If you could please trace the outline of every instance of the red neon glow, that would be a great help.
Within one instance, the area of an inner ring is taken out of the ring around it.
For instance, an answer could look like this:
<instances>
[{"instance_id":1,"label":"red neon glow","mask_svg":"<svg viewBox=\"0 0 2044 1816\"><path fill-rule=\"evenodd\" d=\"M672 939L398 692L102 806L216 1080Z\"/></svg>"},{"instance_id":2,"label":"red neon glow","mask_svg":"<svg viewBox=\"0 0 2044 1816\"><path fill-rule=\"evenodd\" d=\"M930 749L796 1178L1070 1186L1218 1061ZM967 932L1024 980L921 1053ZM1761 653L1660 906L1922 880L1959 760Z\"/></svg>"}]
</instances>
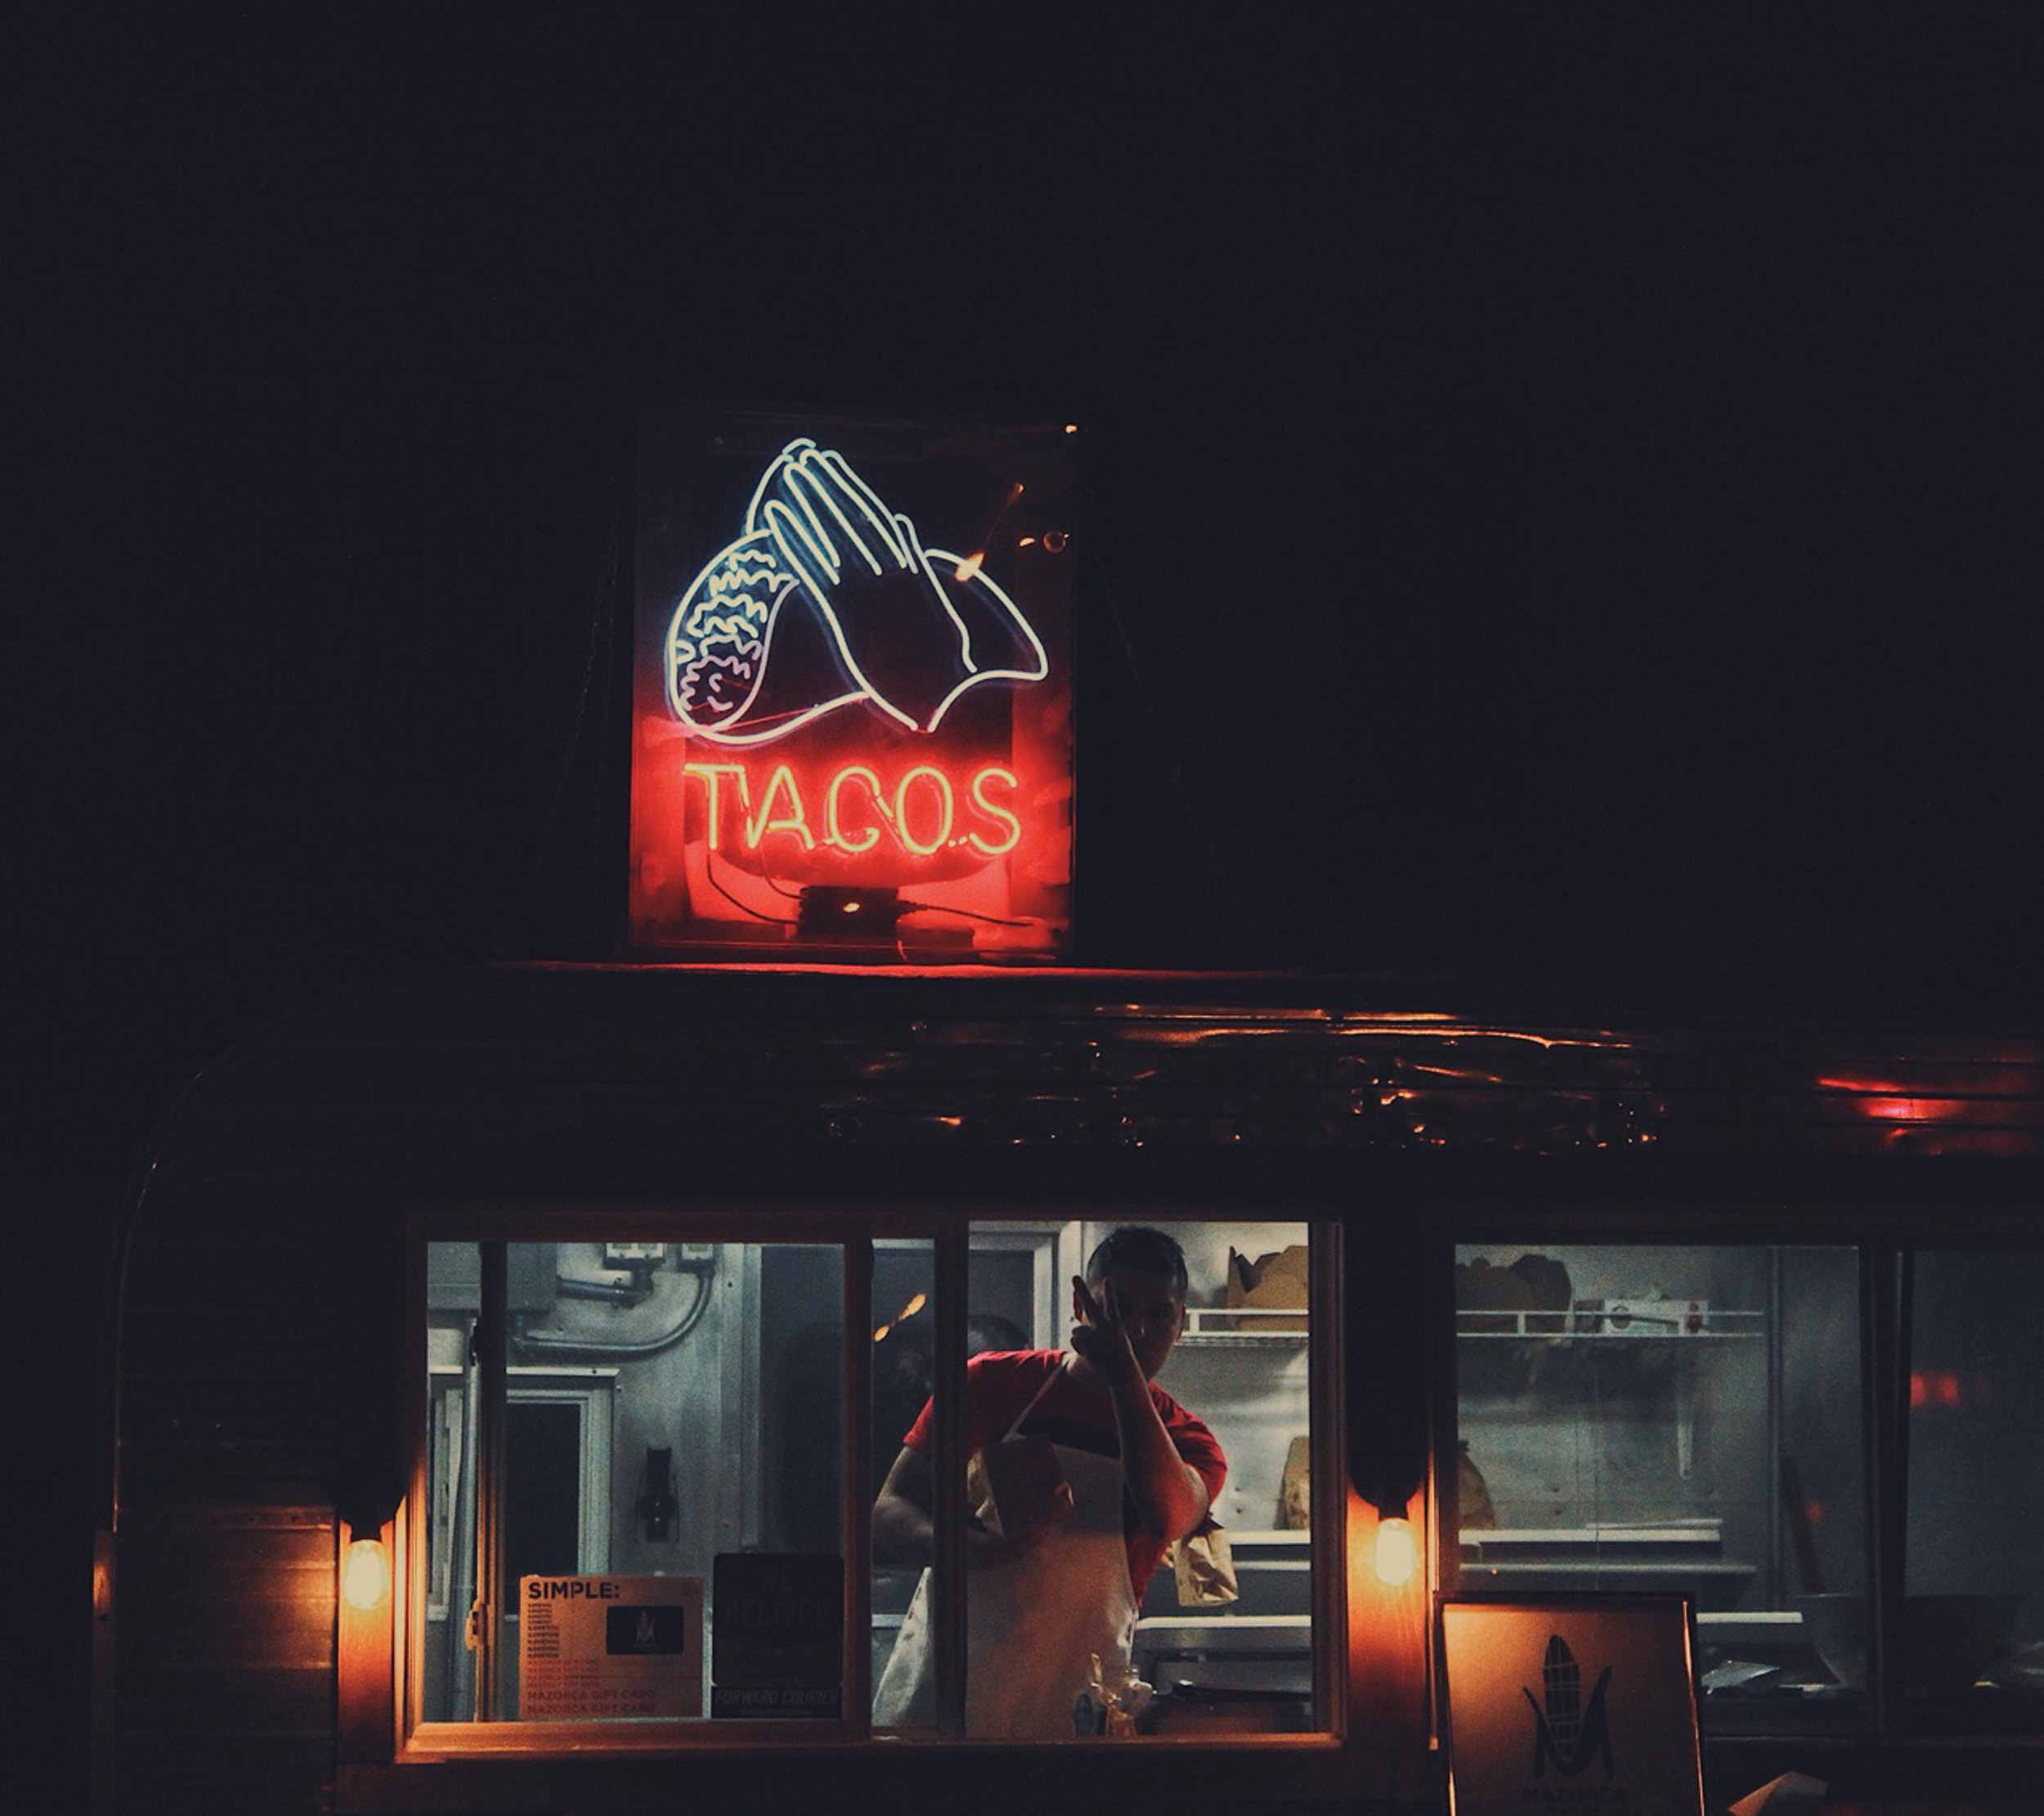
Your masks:
<instances>
[{"instance_id":1,"label":"red neon glow","mask_svg":"<svg viewBox=\"0 0 2044 1816\"><path fill-rule=\"evenodd\" d=\"M1826 1077L1817 1081L1820 1088L1850 1092L1858 1098L1858 1109L1870 1119L1892 1122L1918 1122L1949 1120L1959 1117L1965 1107L1963 1101L1952 1098L1905 1095L1906 1087L1885 1082Z\"/></svg>"},{"instance_id":2,"label":"red neon glow","mask_svg":"<svg viewBox=\"0 0 2044 1816\"><path fill-rule=\"evenodd\" d=\"M1978 1059L1925 1068L1909 1078L1884 1074L1820 1075L1814 1082L1818 1089L1851 1095L1862 1114L1880 1120L1953 1121L1993 1117L2007 1099L2028 1094L2028 1074L2039 1062L2034 1049L2017 1047L1983 1051Z\"/></svg>"},{"instance_id":3,"label":"red neon glow","mask_svg":"<svg viewBox=\"0 0 2044 1816\"><path fill-rule=\"evenodd\" d=\"M715 414L648 443L658 482L702 487L706 545L719 525L734 539L716 554L666 541L665 519L646 518L657 549L638 606L643 651L634 664L628 915L635 951L701 944L728 957L787 948L872 962L1057 957L1069 940L1073 841L1070 573L1051 555L1067 538L1055 525L1070 483L1070 455L1029 428L936 450L891 423L861 429L848 449L765 433L748 420L728 451ZM912 502L937 535L926 539L901 506Z\"/></svg>"},{"instance_id":4,"label":"red neon glow","mask_svg":"<svg viewBox=\"0 0 2044 1816\"><path fill-rule=\"evenodd\" d=\"M973 848L988 858L1002 856L1015 850L1021 841L1021 823L1014 812L989 798L996 789L1011 798L1020 786L1019 778L1011 771L997 766L988 766L975 773L970 784L970 797L972 808L1001 829L992 840L983 840L976 832L967 839Z\"/></svg>"},{"instance_id":5,"label":"red neon glow","mask_svg":"<svg viewBox=\"0 0 2044 1816\"><path fill-rule=\"evenodd\" d=\"M681 772L688 782L698 783L699 826L710 850L741 855L760 853L776 839L790 839L805 853L824 848L855 857L885 843L910 858L930 859L951 851L989 861L1013 851L1021 840L1021 823L1012 805L1020 778L1004 765L985 765L970 773L961 790L945 769L927 762L907 768L889 787L872 765L847 764L805 790L791 764L688 763ZM823 805L818 816L809 804L818 799Z\"/></svg>"},{"instance_id":6,"label":"red neon glow","mask_svg":"<svg viewBox=\"0 0 2044 1816\"><path fill-rule=\"evenodd\" d=\"M1069 780L1033 746L1011 751L993 738L938 754L924 739L805 737L801 753L787 743L753 752L703 744L662 713L639 717L634 765L633 908L643 921L732 929L731 937L772 939L775 927L794 927L805 889L823 886L897 891L910 941L990 953L1033 953L1062 933L1062 922L1042 917L1042 885L1069 877Z\"/></svg>"},{"instance_id":7,"label":"red neon glow","mask_svg":"<svg viewBox=\"0 0 2044 1816\"><path fill-rule=\"evenodd\" d=\"M881 784L876 773L867 765L854 763L834 773L826 791L825 836L828 844L854 854L870 850L881 841L881 832L876 824L858 825L848 821L843 805L846 787L856 782L865 791L869 807L876 811L881 797Z\"/></svg>"},{"instance_id":8,"label":"red neon glow","mask_svg":"<svg viewBox=\"0 0 2044 1816\"><path fill-rule=\"evenodd\" d=\"M808 827L801 797L788 765L776 765L769 778L762 800L747 818L745 845L756 850L768 838L778 833L789 833L799 839L805 850L814 850L815 841ZM745 794L746 773L741 767L738 776L742 800Z\"/></svg>"},{"instance_id":9,"label":"red neon glow","mask_svg":"<svg viewBox=\"0 0 2044 1816\"><path fill-rule=\"evenodd\" d=\"M1913 1411L1930 1407L1957 1408L1964 1404L1966 1397L1960 1377L1956 1371L1940 1370L1912 1371L1910 1379L1910 1404Z\"/></svg>"},{"instance_id":10,"label":"red neon glow","mask_svg":"<svg viewBox=\"0 0 2044 1816\"><path fill-rule=\"evenodd\" d=\"M1917 1152L2033 1154L2040 1146L2033 1112L2034 1078L2042 1054L2034 1043L1995 1043L1925 1051L1921 1059L1891 1056L1858 1069L1820 1075L1812 1081L1818 1091L1832 1094L1885 1145Z\"/></svg>"}]
</instances>

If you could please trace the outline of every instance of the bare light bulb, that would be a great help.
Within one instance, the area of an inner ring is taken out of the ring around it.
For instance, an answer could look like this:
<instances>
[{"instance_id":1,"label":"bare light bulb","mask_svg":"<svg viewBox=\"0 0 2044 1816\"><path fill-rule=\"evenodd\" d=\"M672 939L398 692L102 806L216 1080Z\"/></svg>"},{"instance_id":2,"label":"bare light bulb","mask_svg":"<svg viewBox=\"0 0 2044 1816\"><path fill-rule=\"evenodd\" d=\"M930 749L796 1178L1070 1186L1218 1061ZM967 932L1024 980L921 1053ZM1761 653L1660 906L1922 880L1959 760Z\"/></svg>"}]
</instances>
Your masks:
<instances>
[{"instance_id":1,"label":"bare light bulb","mask_svg":"<svg viewBox=\"0 0 2044 1816\"><path fill-rule=\"evenodd\" d=\"M343 1563L341 1594L350 1607L365 1613L380 1606L390 1588L390 1573L383 1546L378 1539L365 1538L355 1540L347 1549Z\"/></svg>"},{"instance_id":2,"label":"bare light bulb","mask_svg":"<svg viewBox=\"0 0 2044 1816\"><path fill-rule=\"evenodd\" d=\"M1417 1570L1419 1560L1418 1547L1410 1522L1401 1517L1389 1517L1380 1520L1374 1547L1374 1569L1379 1581L1389 1586L1400 1586L1410 1581Z\"/></svg>"}]
</instances>

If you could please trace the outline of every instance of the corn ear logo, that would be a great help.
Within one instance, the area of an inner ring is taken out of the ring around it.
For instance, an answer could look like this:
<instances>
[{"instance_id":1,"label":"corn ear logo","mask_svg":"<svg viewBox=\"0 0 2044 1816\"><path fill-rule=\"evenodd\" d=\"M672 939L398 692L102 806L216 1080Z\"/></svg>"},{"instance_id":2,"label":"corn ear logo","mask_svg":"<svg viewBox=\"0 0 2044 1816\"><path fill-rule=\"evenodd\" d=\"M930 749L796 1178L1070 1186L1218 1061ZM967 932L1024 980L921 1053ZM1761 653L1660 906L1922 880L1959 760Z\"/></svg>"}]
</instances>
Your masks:
<instances>
[{"instance_id":1,"label":"corn ear logo","mask_svg":"<svg viewBox=\"0 0 2044 1816\"><path fill-rule=\"evenodd\" d=\"M1544 1702L1535 1700L1531 1688L1522 1688L1536 1718L1532 1777L1544 1778L1550 1763L1562 1777L1579 1777L1595 1758L1601 1758L1603 1778L1609 1781L1615 1774L1605 1699L1612 1669L1606 1666L1585 1703L1582 1693L1582 1672L1571 1649L1558 1634L1549 1638L1543 1665Z\"/></svg>"}]
</instances>

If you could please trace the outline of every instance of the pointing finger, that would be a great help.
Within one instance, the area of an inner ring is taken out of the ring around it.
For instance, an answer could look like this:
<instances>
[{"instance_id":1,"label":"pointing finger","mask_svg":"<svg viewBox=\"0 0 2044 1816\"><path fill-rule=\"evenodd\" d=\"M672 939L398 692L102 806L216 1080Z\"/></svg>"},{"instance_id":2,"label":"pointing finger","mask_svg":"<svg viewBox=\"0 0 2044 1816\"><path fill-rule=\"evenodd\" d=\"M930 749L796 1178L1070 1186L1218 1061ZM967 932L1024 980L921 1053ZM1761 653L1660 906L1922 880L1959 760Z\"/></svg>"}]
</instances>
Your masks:
<instances>
[{"instance_id":1,"label":"pointing finger","mask_svg":"<svg viewBox=\"0 0 2044 1816\"><path fill-rule=\"evenodd\" d=\"M910 550L917 543L912 527L907 519L890 512L877 495L836 451L819 451L819 462L827 471L840 491L867 520L876 538L883 543L896 565L908 566Z\"/></svg>"},{"instance_id":2,"label":"pointing finger","mask_svg":"<svg viewBox=\"0 0 2044 1816\"><path fill-rule=\"evenodd\" d=\"M1111 1293L1096 1298L1082 1276L1074 1276L1074 1298L1091 1322L1100 1325L1114 1321Z\"/></svg>"},{"instance_id":3,"label":"pointing finger","mask_svg":"<svg viewBox=\"0 0 2044 1816\"><path fill-rule=\"evenodd\" d=\"M834 550L795 512L778 499L768 502L762 514L776 546L787 564L823 598L825 587L836 583L840 572Z\"/></svg>"},{"instance_id":4,"label":"pointing finger","mask_svg":"<svg viewBox=\"0 0 2044 1816\"><path fill-rule=\"evenodd\" d=\"M822 527L827 512L847 543L858 553L873 575L881 574L882 567L866 538L839 501L848 495L835 472L814 455L806 454L787 478L787 488L800 503L814 521ZM870 535L875 527L861 500L853 500L867 519L866 528Z\"/></svg>"}]
</instances>

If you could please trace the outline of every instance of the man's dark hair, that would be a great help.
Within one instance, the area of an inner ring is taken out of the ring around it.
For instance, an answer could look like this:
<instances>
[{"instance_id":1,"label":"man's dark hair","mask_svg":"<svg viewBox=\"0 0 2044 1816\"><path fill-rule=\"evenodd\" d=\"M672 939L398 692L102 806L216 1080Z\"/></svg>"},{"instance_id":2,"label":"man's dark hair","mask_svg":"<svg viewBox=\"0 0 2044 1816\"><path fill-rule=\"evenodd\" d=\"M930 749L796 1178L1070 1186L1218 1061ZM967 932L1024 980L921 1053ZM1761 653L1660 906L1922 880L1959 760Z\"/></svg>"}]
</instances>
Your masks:
<instances>
[{"instance_id":1,"label":"man's dark hair","mask_svg":"<svg viewBox=\"0 0 2044 1816\"><path fill-rule=\"evenodd\" d=\"M1100 1278L1109 1268L1131 1268L1170 1277L1181 1298L1189 1292L1189 1275L1182 1247L1173 1236L1162 1230L1149 1226L1123 1226L1111 1231L1096 1246L1087 1264L1086 1277L1090 1283Z\"/></svg>"}]
</instances>

